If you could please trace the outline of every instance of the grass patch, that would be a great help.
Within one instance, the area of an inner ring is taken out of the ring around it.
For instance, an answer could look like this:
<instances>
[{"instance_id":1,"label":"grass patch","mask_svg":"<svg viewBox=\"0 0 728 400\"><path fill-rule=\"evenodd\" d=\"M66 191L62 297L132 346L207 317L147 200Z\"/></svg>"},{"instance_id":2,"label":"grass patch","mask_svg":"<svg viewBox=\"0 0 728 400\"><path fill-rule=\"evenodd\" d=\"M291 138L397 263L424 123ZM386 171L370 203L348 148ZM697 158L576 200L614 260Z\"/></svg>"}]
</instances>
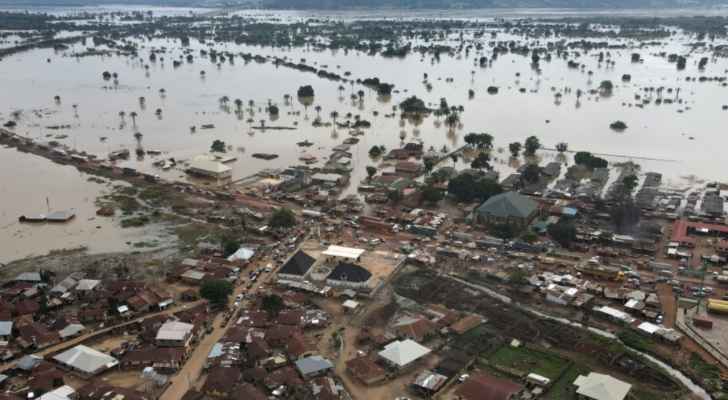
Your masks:
<instances>
[{"instance_id":1,"label":"grass patch","mask_svg":"<svg viewBox=\"0 0 728 400\"><path fill-rule=\"evenodd\" d=\"M141 216L131 217L123 219L120 223L122 228L141 227L149 223L150 221L149 217L143 215Z\"/></svg>"},{"instance_id":2,"label":"grass patch","mask_svg":"<svg viewBox=\"0 0 728 400\"><path fill-rule=\"evenodd\" d=\"M631 330L623 330L617 335L620 340L626 345L637 350L648 353L652 352L654 345L653 343L644 337L637 333Z\"/></svg>"},{"instance_id":3,"label":"grass patch","mask_svg":"<svg viewBox=\"0 0 728 400\"><path fill-rule=\"evenodd\" d=\"M690 368L696 372L699 376L705 379L720 379L720 370L717 366L710 364L706 362L696 353L692 353L690 359Z\"/></svg>"},{"instance_id":4,"label":"grass patch","mask_svg":"<svg viewBox=\"0 0 728 400\"><path fill-rule=\"evenodd\" d=\"M125 214L129 214L139 210L141 208L141 204L134 198L126 195L115 194L110 196L111 200L118 205L118 206Z\"/></svg>"},{"instance_id":5,"label":"grass patch","mask_svg":"<svg viewBox=\"0 0 728 400\"><path fill-rule=\"evenodd\" d=\"M180 241L188 245L193 245L201 241L219 242L218 234L220 230L217 226L209 224L191 223L190 224L177 226L175 229L175 233L178 237Z\"/></svg>"},{"instance_id":6,"label":"grass patch","mask_svg":"<svg viewBox=\"0 0 728 400\"><path fill-rule=\"evenodd\" d=\"M569 362L554 354L530 349L523 347L514 348L507 345L502 347L490 356L489 361L491 364L516 370L523 372L524 374L535 373L553 380L557 379L568 366Z\"/></svg>"},{"instance_id":7,"label":"grass patch","mask_svg":"<svg viewBox=\"0 0 728 400\"><path fill-rule=\"evenodd\" d=\"M585 375L589 373L589 369L581 365L573 364L567 370L559 380L555 382L546 394L544 398L547 400L562 400L575 399L575 395L573 385L573 383L579 375Z\"/></svg>"}]
</instances>

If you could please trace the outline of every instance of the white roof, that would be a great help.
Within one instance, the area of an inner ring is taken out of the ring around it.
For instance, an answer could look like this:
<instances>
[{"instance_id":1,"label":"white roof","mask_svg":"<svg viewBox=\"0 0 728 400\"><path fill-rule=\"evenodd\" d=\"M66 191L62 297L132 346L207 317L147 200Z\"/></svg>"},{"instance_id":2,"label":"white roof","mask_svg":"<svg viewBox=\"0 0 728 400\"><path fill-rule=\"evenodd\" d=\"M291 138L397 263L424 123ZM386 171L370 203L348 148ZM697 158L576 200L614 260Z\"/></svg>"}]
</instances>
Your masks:
<instances>
[{"instance_id":1,"label":"white roof","mask_svg":"<svg viewBox=\"0 0 728 400\"><path fill-rule=\"evenodd\" d=\"M184 340L190 333L194 329L194 325L177 321L168 321L160 327L156 336L156 340L168 340L177 341Z\"/></svg>"},{"instance_id":2,"label":"white roof","mask_svg":"<svg viewBox=\"0 0 728 400\"><path fill-rule=\"evenodd\" d=\"M663 328L655 324L653 324L649 322L642 322L638 327L638 329L643 331L649 334L653 334L659 330Z\"/></svg>"},{"instance_id":3,"label":"white roof","mask_svg":"<svg viewBox=\"0 0 728 400\"><path fill-rule=\"evenodd\" d=\"M625 303L625 307L631 309L636 307L639 303L639 301L634 299L630 299Z\"/></svg>"},{"instance_id":4,"label":"white roof","mask_svg":"<svg viewBox=\"0 0 728 400\"><path fill-rule=\"evenodd\" d=\"M12 333L13 321L0 321L0 336L10 336Z\"/></svg>"},{"instance_id":5,"label":"white roof","mask_svg":"<svg viewBox=\"0 0 728 400\"><path fill-rule=\"evenodd\" d=\"M343 302L342 306L346 308L353 309L357 308L359 305L359 303L353 300L347 300Z\"/></svg>"},{"instance_id":6,"label":"white roof","mask_svg":"<svg viewBox=\"0 0 728 400\"><path fill-rule=\"evenodd\" d=\"M357 259L363 254L365 250L361 249L340 246L330 245L327 250L323 252L323 255L328 256L339 257L344 258Z\"/></svg>"},{"instance_id":7,"label":"white roof","mask_svg":"<svg viewBox=\"0 0 728 400\"><path fill-rule=\"evenodd\" d=\"M75 390L69 386L65 385L50 392L43 394L40 398L40 400L70 400L75 393Z\"/></svg>"},{"instance_id":8,"label":"white roof","mask_svg":"<svg viewBox=\"0 0 728 400\"><path fill-rule=\"evenodd\" d=\"M85 279L81 279L83 280L78 281L78 283L75 289L75 290L80 291L85 291L92 290L101 283L100 282L99 280Z\"/></svg>"},{"instance_id":9,"label":"white roof","mask_svg":"<svg viewBox=\"0 0 728 400\"><path fill-rule=\"evenodd\" d=\"M121 314L125 313L129 311L129 309L127 305L124 305L117 307L117 311Z\"/></svg>"},{"instance_id":10,"label":"white roof","mask_svg":"<svg viewBox=\"0 0 728 400\"><path fill-rule=\"evenodd\" d=\"M241 247L233 254L228 257L227 260L231 262L238 260L241 260L246 261L253 257L255 255L255 251L249 248L245 247Z\"/></svg>"},{"instance_id":11,"label":"white roof","mask_svg":"<svg viewBox=\"0 0 728 400\"><path fill-rule=\"evenodd\" d=\"M606 306L601 306L603 307L597 308L597 310L614 318L630 323L635 319L625 312Z\"/></svg>"},{"instance_id":12,"label":"white roof","mask_svg":"<svg viewBox=\"0 0 728 400\"><path fill-rule=\"evenodd\" d=\"M186 278L194 280L200 280L204 278L205 274L204 272L196 270L189 270L182 274L182 278Z\"/></svg>"},{"instance_id":13,"label":"white roof","mask_svg":"<svg viewBox=\"0 0 728 400\"><path fill-rule=\"evenodd\" d=\"M60 363L89 374L93 374L118 365L118 360L108 355L83 345L79 345L56 356L53 359Z\"/></svg>"},{"instance_id":14,"label":"white roof","mask_svg":"<svg viewBox=\"0 0 728 400\"><path fill-rule=\"evenodd\" d=\"M59 331L59 336L63 339L64 339L68 337L73 336L85 330L84 326L80 324L70 324L67 326Z\"/></svg>"},{"instance_id":15,"label":"white roof","mask_svg":"<svg viewBox=\"0 0 728 400\"><path fill-rule=\"evenodd\" d=\"M385 346L384 350L378 352L379 356L385 359L391 363L401 367L408 365L414 361L430 353L431 350L410 339L405 339L407 340L393 342Z\"/></svg>"},{"instance_id":16,"label":"white roof","mask_svg":"<svg viewBox=\"0 0 728 400\"><path fill-rule=\"evenodd\" d=\"M219 162L211 160L204 158L194 158L190 163L190 168L198 170L217 174L221 174L232 170L233 169Z\"/></svg>"},{"instance_id":17,"label":"white roof","mask_svg":"<svg viewBox=\"0 0 728 400\"><path fill-rule=\"evenodd\" d=\"M578 387L577 394L596 400L623 400L631 389L631 385L627 383L614 378L608 375L591 372L588 376L579 375L573 384Z\"/></svg>"}]
</instances>

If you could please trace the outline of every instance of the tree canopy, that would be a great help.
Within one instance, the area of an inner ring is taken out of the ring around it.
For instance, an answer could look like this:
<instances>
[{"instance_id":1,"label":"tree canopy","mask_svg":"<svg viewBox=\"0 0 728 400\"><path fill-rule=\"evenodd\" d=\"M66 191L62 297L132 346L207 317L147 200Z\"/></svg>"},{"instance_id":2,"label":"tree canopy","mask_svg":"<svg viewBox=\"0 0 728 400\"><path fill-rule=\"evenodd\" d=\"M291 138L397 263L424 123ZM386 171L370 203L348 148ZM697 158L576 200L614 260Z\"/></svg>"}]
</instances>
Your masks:
<instances>
[{"instance_id":1,"label":"tree canopy","mask_svg":"<svg viewBox=\"0 0 728 400\"><path fill-rule=\"evenodd\" d=\"M297 91L297 96L300 97L314 97L315 93L313 87L310 85L304 85L306 86L301 86Z\"/></svg>"},{"instance_id":2,"label":"tree canopy","mask_svg":"<svg viewBox=\"0 0 728 400\"><path fill-rule=\"evenodd\" d=\"M490 157L488 153L482 152L481 151L471 163L471 168L477 169L481 169L492 170L493 168L490 163Z\"/></svg>"},{"instance_id":3,"label":"tree canopy","mask_svg":"<svg viewBox=\"0 0 728 400\"><path fill-rule=\"evenodd\" d=\"M577 152L574 157L574 160L576 164L584 166L592 170L598 168L605 168L608 166L608 162L604 159L599 157L594 156L588 152Z\"/></svg>"},{"instance_id":4,"label":"tree canopy","mask_svg":"<svg viewBox=\"0 0 728 400\"><path fill-rule=\"evenodd\" d=\"M569 247L574 240L576 240L576 229L575 224L570 220L565 218L561 218L557 223L549 225L547 229L549 235L553 240L559 244L564 247Z\"/></svg>"},{"instance_id":5,"label":"tree canopy","mask_svg":"<svg viewBox=\"0 0 728 400\"><path fill-rule=\"evenodd\" d=\"M214 140L211 146L211 151L214 152L226 152L226 145L225 141L217 140L218 139Z\"/></svg>"},{"instance_id":6,"label":"tree canopy","mask_svg":"<svg viewBox=\"0 0 728 400\"><path fill-rule=\"evenodd\" d=\"M421 194L422 192L422 200L429 203L436 203L444 198L444 194L442 190L435 187L431 185L427 185L422 188Z\"/></svg>"},{"instance_id":7,"label":"tree canopy","mask_svg":"<svg viewBox=\"0 0 728 400\"><path fill-rule=\"evenodd\" d=\"M524 150L525 155L530 157L535 155L536 151L541 147L541 144L539 140L536 136L531 136L526 139L526 140L524 144L525 152Z\"/></svg>"},{"instance_id":8,"label":"tree canopy","mask_svg":"<svg viewBox=\"0 0 728 400\"><path fill-rule=\"evenodd\" d=\"M283 300L280 296L274 294L264 296L262 300L261 308L265 311L271 316L275 317L279 315L280 311L281 311L285 308Z\"/></svg>"},{"instance_id":9,"label":"tree canopy","mask_svg":"<svg viewBox=\"0 0 728 400\"><path fill-rule=\"evenodd\" d=\"M481 149L486 149L490 150L493 146L493 136L487 133L468 133L464 138L465 143L474 148Z\"/></svg>"},{"instance_id":10,"label":"tree canopy","mask_svg":"<svg viewBox=\"0 0 728 400\"><path fill-rule=\"evenodd\" d=\"M522 146L520 142L514 142L509 144L509 153L510 151L512 157L516 158L519 154Z\"/></svg>"},{"instance_id":11,"label":"tree canopy","mask_svg":"<svg viewBox=\"0 0 728 400\"><path fill-rule=\"evenodd\" d=\"M204 282L200 288L200 296L203 298L208 300L213 306L222 306L226 305L229 296L233 291L233 286L229 281L223 280L211 280Z\"/></svg>"},{"instance_id":12,"label":"tree canopy","mask_svg":"<svg viewBox=\"0 0 728 400\"><path fill-rule=\"evenodd\" d=\"M472 174L461 174L449 180L448 187L448 193L454 197L459 201L464 202L470 202L475 200L484 201L493 196L502 193L503 189L496 181Z\"/></svg>"},{"instance_id":13,"label":"tree canopy","mask_svg":"<svg viewBox=\"0 0 728 400\"><path fill-rule=\"evenodd\" d=\"M295 225L296 221L295 215L292 210L284 207L275 210L271 215L269 223L271 227L276 228L289 228Z\"/></svg>"}]
</instances>

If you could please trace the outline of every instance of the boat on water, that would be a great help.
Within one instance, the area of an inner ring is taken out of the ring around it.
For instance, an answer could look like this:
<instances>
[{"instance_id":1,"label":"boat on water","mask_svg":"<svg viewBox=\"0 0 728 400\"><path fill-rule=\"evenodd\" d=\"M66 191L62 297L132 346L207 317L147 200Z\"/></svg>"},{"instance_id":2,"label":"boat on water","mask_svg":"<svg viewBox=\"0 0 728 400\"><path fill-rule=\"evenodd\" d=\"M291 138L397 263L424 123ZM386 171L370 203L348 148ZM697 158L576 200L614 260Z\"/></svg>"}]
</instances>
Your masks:
<instances>
[{"instance_id":1,"label":"boat on water","mask_svg":"<svg viewBox=\"0 0 728 400\"><path fill-rule=\"evenodd\" d=\"M60 210L62 211L57 211L47 214L25 215L21 215L19 218L19 222L24 223L38 223L43 222L60 223L67 222L75 218L75 210Z\"/></svg>"}]
</instances>

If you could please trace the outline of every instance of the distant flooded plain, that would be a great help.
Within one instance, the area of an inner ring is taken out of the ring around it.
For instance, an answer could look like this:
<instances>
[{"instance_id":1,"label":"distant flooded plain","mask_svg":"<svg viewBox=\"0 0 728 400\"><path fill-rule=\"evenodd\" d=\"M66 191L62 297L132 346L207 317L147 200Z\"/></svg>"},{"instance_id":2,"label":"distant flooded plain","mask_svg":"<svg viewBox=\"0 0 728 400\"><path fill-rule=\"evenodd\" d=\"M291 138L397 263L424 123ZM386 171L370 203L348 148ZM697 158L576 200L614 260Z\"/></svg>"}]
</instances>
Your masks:
<instances>
[{"instance_id":1,"label":"distant flooded plain","mask_svg":"<svg viewBox=\"0 0 728 400\"><path fill-rule=\"evenodd\" d=\"M186 160L209 151L213 140L223 140L237 160L231 164L234 179L245 177L267 168L283 168L300 163L300 156L315 156L322 166L332 149L350 137L349 130L330 126L332 110L337 112L342 123L348 113L372 124L352 147L352 194L358 182L366 176L365 166L379 164L367 155L373 145L384 145L388 150L410 141L421 141L427 148L451 150L463 145L463 137L470 132L487 132L495 137L495 166L503 178L519 164L508 157L508 144L536 134L546 149L565 141L573 151L584 150L604 154L609 161L633 161L642 165L642 171L663 172L667 184L682 185L689 176L721 181L728 177L718 164L728 143L725 127L728 117L722 106L728 103L728 88L718 81L691 79L726 75L728 60L695 50L681 72L660 53L689 53L690 39L679 34L632 50L634 40L610 39L610 45L627 45L626 49L605 49L605 59L600 63L595 50L578 58L584 69L569 68L566 59L541 60L539 71L531 67L530 57L510 53L501 55L485 68L476 63L482 55L491 56L489 41L513 41L536 45L532 39L495 30L495 36L482 38L485 48L451 56L443 52L439 59L413 52L405 58L387 58L355 51L316 51L309 48L274 48L223 43L211 45L193 40L185 47L176 39L129 39L139 44L139 58L122 55L72 56L89 48L92 43L72 45L68 50L36 49L0 60L0 85L6 95L0 98L0 119L17 121L16 133L40 141L52 141L105 158L111 150L130 149L131 159L119 163L169 179L186 180L182 165L166 171L152 165L162 159ZM46 196L54 197L53 188L42 184L27 185L28 176L50 177L67 168L47 162L28 163L22 174L8 173L32 156L3 149L0 159L4 192L3 220L16 219L18 213L31 213L43 207ZM201 48L283 58L358 79L376 77L395 86L395 93L386 99L358 84L350 85L319 78L314 74L254 61L246 62L240 57L217 64L199 53ZM461 125L451 130L435 115L415 122L400 119L395 109L400 102L415 94L435 108L444 97L450 105L462 105ZM311 84L316 93L312 104L306 106L295 97L298 87ZM615 83L611 95L590 94L605 79ZM195 59L174 69L172 61L181 59L189 48ZM136 148L159 151L161 155L134 157ZM610 129L611 122L622 120L629 127L620 133ZM272 153L280 157L269 161L253 158L252 153ZM279 117L272 117L264 110L270 103L280 107ZM118 82L101 79L104 71L118 74ZM703 56L711 58L704 70L698 70L697 61ZM456 43L457 33L442 38L442 43ZM640 52L642 62L631 62L631 53ZM541 158L554 159L555 152L541 151ZM242 101L242 114L236 113L235 98ZM327 126L311 126L317 115ZM308 140L314 145L301 148L295 143ZM40 205L22 201L28 197L39 199ZM498 94L488 94L487 87L498 87ZM460 159L458 167L465 168L470 161ZM152 50L157 52L157 61L149 61ZM226 96L231 100L224 106L219 100ZM629 82L621 81L624 74L632 76ZM61 176L58 183L76 178ZM295 128L290 130L274 130L269 127Z\"/></svg>"}]
</instances>

